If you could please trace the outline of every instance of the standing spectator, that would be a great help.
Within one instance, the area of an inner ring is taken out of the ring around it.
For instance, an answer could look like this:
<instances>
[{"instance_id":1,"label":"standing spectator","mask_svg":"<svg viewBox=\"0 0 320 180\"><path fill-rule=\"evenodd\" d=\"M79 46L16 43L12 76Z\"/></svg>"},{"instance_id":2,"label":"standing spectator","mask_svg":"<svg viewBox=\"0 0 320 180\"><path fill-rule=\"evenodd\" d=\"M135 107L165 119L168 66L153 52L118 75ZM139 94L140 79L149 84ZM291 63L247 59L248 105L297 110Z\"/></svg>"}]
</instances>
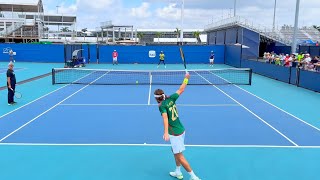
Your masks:
<instances>
[{"instance_id":1,"label":"standing spectator","mask_svg":"<svg viewBox=\"0 0 320 180\"><path fill-rule=\"evenodd\" d=\"M310 56L310 54L305 54L305 59L303 61L304 69L307 70L310 68L310 64L312 64L311 61L312 60Z\"/></svg>"},{"instance_id":2,"label":"standing spectator","mask_svg":"<svg viewBox=\"0 0 320 180\"><path fill-rule=\"evenodd\" d=\"M290 57L289 54L286 54L284 61L284 66L289 67L290 67L292 59L291 55Z\"/></svg>"},{"instance_id":3,"label":"standing spectator","mask_svg":"<svg viewBox=\"0 0 320 180\"><path fill-rule=\"evenodd\" d=\"M112 52L113 62L113 66L114 64L118 65L118 53L115 49L113 53Z\"/></svg>"},{"instance_id":4,"label":"standing spectator","mask_svg":"<svg viewBox=\"0 0 320 180\"><path fill-rule=\"evenodd\" d=\"M8 65L7 75L7 79L8 95L8 105L12 105L16 103L14 100L14 94L16 83L16 79L15 74L13 69L14 65L13 62L10 62Z\"/></svg>"},{"instance_id":5,"label":"standing spectator","mask_svg":"<svg viewBox=\"0 0 320 180\"><path fill-rule=\"evenodd\" d=\"M214 53L212 50L209 58L210 66L213 66L214 62Z\"/></svg>"}]
</instances>

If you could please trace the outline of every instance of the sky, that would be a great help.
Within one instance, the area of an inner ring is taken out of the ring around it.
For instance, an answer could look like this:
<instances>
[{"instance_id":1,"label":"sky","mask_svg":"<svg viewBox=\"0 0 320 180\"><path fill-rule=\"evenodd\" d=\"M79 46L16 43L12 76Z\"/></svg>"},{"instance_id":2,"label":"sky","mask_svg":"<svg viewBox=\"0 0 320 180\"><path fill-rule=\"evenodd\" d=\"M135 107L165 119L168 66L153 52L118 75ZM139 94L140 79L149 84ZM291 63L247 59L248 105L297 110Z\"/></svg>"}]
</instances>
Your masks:
<instances>
[{"instance_id":1,"label":"sky","mask_svg":"<svg viewBox=\"0 0 320 180\"><path fill-rule=\"evenodd\" d=\"M50 14L57 13L77 15L77 25L78 29L83 28L94 29L100 26L100 22L109 21L111 20L114 25L132 25L136 28L141 29L149 29L153 28L160 29L174 29L180 26L181 4L182 0L42 0L45 8L45 12ZM188 29L202 29L210 23L233 15L234 0L185 0L185 15L183 28ZM273 14L274 0L237 0L237 14L255 23L271 27L273 20ZM301 0L300 5L300 9L299 26L307 26L316 25L320 26L320 0ZM296 0L277 0L276 23L279 28L284 24L293 25L295 12ZM14 2L19 0L10 0ZM59 6L58 10L56 6Z\"/></svg>"}]
</instances>

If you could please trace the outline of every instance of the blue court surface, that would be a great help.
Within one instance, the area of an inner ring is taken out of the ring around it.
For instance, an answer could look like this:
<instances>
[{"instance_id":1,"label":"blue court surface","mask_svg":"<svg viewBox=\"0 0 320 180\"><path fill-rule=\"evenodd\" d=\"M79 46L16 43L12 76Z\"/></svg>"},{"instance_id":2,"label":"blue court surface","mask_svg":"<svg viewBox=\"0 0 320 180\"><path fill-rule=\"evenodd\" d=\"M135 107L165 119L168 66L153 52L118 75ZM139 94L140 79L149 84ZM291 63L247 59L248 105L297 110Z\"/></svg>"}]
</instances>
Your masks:
<instances>
[{"instance_id":1,"label":"blue court surface","mask_svg":"<svg viewBox=\"0 0 320 180\"><path fill-rule=\"evenodd\" d=\"M175 168L174 160L171 153L169 144L163 141L163 124L157 104L152 95L155 89L162 88L168 94L174 93L180 86L170 85L117 85L113 86L103 85L49 85L51 79L47 77L46 82L38 81L52 87L42 97L18 106L15 110L3 114L0 118L0 179L109 179L117 180L128 179L132 180L149 179L158 180L173 179L167 173ZM320 130L318 125L310 120L304 120L300 117L306 117L308 113L299 117L255 94L249 91L256 91L258 83L269 84L271 88L279 83L254 74L252 86L220 85L188 86L185 92L177 101L179 116L186 129L186 141L187 147L185 155L198 176L205 180L229 180L319 179L320 141ZM297 91L313 94L305 95L319 98L319 94L291 86L286 84L287 91ZM155 67L146 65L122 65L123 69L151 69ZM25 92L33 93L30 86L24 85ZM289 109L291 101L283 98ZM185 180L189 178L188 174L184 171ZM308 98L301 98L302 103ZM303 106L296 109L303 110ZM266 92L273 89L265 89Z\"/></svg>"}]
</instances>

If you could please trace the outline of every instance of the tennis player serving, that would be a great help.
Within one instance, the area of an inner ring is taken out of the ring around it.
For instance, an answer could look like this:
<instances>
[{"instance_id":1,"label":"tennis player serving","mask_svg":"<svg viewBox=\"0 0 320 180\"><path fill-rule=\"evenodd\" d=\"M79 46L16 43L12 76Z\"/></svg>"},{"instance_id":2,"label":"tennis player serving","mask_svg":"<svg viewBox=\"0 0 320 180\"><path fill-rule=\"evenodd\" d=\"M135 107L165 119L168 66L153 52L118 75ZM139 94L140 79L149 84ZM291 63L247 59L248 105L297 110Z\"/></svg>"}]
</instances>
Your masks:
<instances>
[{"instance_id":1,"label":"tennis player serving","mask_svg":"<svg viewBox=\"0 0 320 180\"><path fill-rule=\"evenodd\" d=\"M175 178L179 179L184 179L180 169L181 164L191 176L190 180L200 180L195 174L191 168L188 162L185 158L182 152L185 150L184 140L185 136L185 129L180 120L178 114L175 102L184 91L188 83L190 76L189 74L186 74L182 84L178 90L174 94L170 96L166 96L163 90L159 89L155 90L154 95L155 99L159 104L159 109L163 119L164 127L164 133L163 138L166 142L170 140L176 164L176 171L168 173Z\"/></svg>"}]
</instances>

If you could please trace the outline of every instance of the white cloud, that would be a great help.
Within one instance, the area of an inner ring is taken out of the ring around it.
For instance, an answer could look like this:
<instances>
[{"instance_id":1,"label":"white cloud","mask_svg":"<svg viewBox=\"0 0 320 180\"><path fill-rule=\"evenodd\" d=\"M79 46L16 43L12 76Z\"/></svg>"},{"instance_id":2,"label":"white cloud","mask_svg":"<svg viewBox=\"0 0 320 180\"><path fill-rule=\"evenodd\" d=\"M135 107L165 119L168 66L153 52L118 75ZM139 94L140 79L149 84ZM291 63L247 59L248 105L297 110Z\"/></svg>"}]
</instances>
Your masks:
<instances>
[{"instance_id":1,"label":"white cloud","mask_svg":"<svg viewBox=\"0 0 320 180\"><path fill-rule=\"evenodd\" d=\"M173 3L169 4L169 5L162 8L158 8L156 11L156 14L158 18L168 20L176 20L180 19L181 15L180 16L181 12L181 9L179 8L177 8L177 4Z\"/></svg>"},{"instance_id":2,"label":"white cloud","mask_svg":"<svg viewBox=\"0 0 320 180\"><path fill-rule=\"evenodd\" d=\"M78 7L82 7L82 8L87 10L90 11L90 10L95 11L103 11L101 10L107 11L113 8L113 6L112 6L115 1L116 0L77 0L76 3Z\"/></svg>"},{"instance_id":3,"label":"white cloud","mask_svg":"<svg viewBox=\"0 0 320 180\"><path fill-rule=\"evenodd\" d=\"M62 3L58 11L68 14L77 14L78 28L88 27L90 30L100 25L100 22L111 20L117 25L134 25L135 28L173 28L180 27L180 20L181 8L179 0L144 0L139 4L129 0L74 0L75 3L66 5ZM185 0L185 15L184 28L202 28L210 22L219 20L223 17L225 18L233 14L233 4L234 0ZM273 18L273 9L274 1L258 0L253 1L237 1L237 14L266 26L271 26ZM301 0L299 24L300 26L304 25L309 26L315 24L320 25L320 11L318 10L320 6L320 0ZM295 0L278 0L276 23L280 26L286 24L294 25ZM56 7L50 2L50 12L56 12Z\"/></svg>"},{"instance_id":4,"label":"white cloud","mask_svg":"<svg viewBox=\"0 0 320 180\"><path fill-rule=\"evenodd\" d=\"M131 9L131 11L130 15L133 16L137 17L138 18L146 18L150 17L151 13L149 10L150 4L146 2L143 2L140 7L134 8Z\"/></svg>"}]
</instances>

